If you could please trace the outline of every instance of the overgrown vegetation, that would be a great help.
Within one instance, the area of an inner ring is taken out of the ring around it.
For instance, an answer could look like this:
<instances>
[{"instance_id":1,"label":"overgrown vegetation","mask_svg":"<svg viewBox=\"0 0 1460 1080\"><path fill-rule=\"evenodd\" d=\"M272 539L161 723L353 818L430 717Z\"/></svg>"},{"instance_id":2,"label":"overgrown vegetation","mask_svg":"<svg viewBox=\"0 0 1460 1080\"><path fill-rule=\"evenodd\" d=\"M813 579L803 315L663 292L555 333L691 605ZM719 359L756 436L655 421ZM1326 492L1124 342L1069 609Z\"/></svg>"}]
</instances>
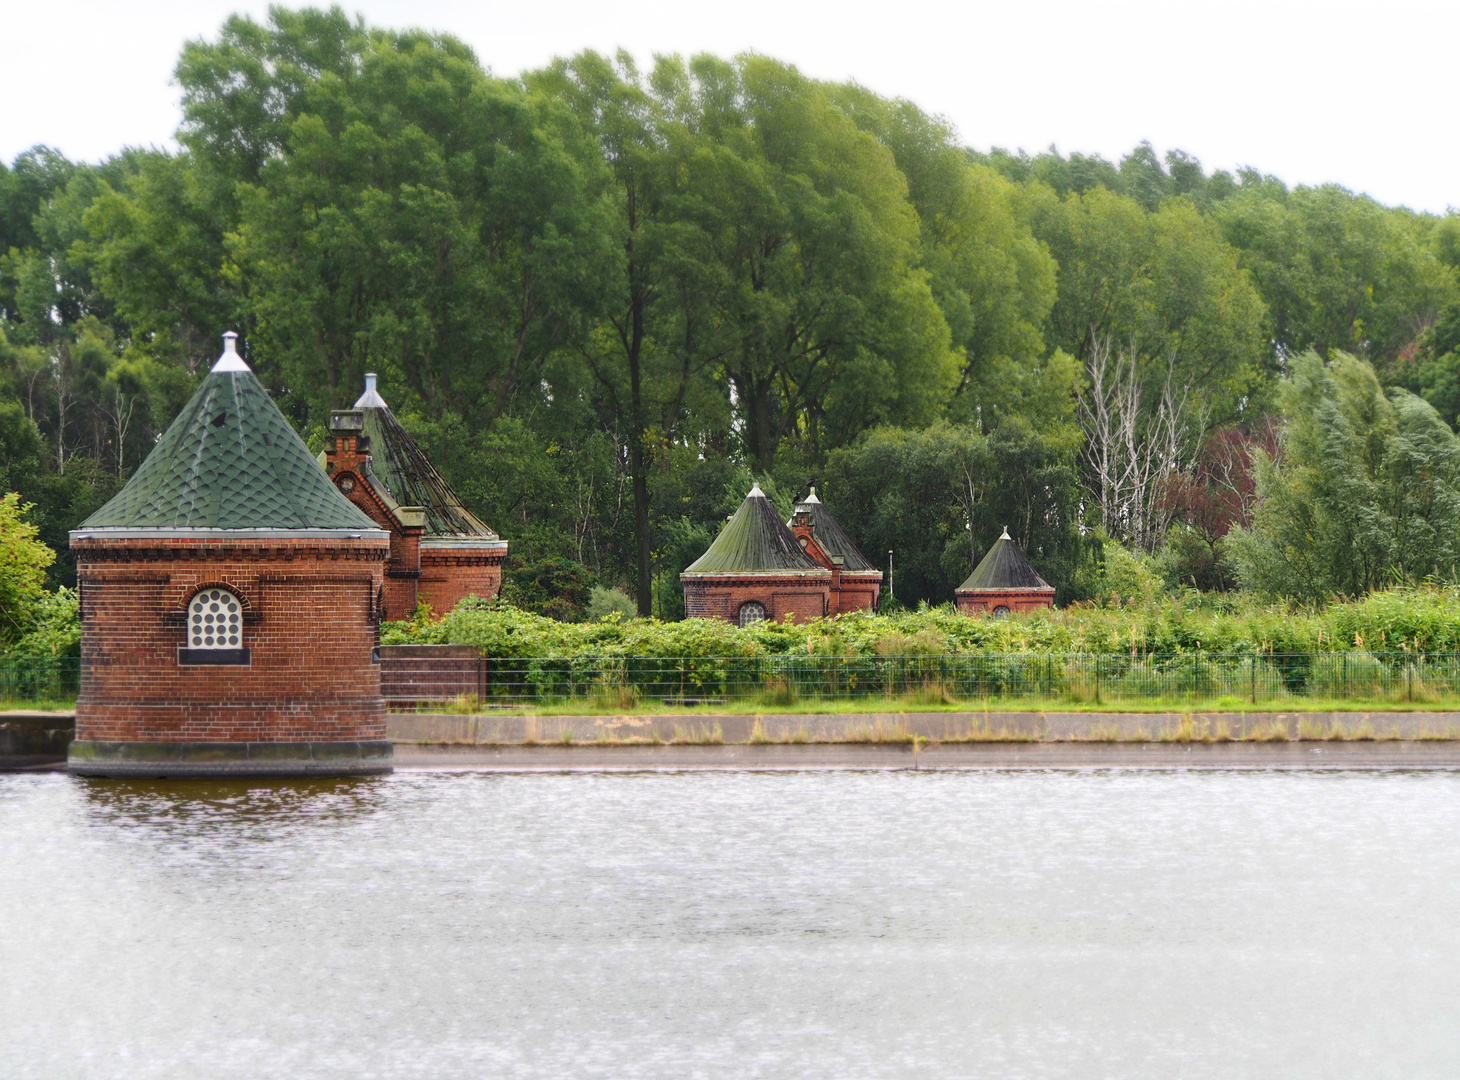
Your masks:
<instances>
[{"instance_id":1,"label":"overgrown vegetation","mask_svg":"<svg viewBox=\"0 0 1460 1080\"><path fill-rule=\"evenodd\" d=\"M1460 652L1460 585L1381 590L1358 600L1316 605L1264 601L1244 595L1215 598L1191 590L1169 595L1156 591L1111 603L1081 603L1050 612L999 619L961 617L949 606L883 615L859 613L801 624L764 622L745 628L714 620L659 621L623 618L615 613L595 622L565 623L509 606L468 599L442 619L384 624L381 640L387 644L469 644L496 658L575 657L747 657L764 655L903 656L980 653L1219 654L1253 653Z\"/></svg>"}]
</instances>

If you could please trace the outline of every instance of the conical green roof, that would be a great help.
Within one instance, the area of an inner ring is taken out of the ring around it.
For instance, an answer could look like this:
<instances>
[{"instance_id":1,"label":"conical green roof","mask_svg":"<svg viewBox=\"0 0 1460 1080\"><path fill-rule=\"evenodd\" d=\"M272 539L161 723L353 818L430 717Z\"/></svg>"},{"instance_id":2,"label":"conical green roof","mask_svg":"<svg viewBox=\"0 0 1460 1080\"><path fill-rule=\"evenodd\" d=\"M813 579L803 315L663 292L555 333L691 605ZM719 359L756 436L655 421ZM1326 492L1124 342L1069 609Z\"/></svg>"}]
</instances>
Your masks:
<instances>
[{"instance_id":1,"label":"conical green roof","mask_svg":"<svg viewBox=\"0 0 1460 1080\"><path fill-rule=\"evenodd\" d=\"M812 487L806 500L796 505L797 511L807 511L811 516L814 539L824 552L832 558L841 557L843 561L843 572L879 572L859 551L816 495L816 488Z\"/></svg>"},{"instance_id":2,"label":"conical green roof","mask_svg":"<svg viewBox=\"0 0 1460 1080\"><path fill-rule=\"evenodd\" d=\"M683 574L759 573L771 572L830 574L802 551L795 536L779 517L773 506L756 485L701 558L686 569Z\"/></svg>"},{"instance_id":3,"label":"conical green roof","mask_svg":"<svg viewBox=\"0 0 1460 1080\"><path fill-rule=\"evenodd\" d=\"M978 590L1042 589L1053 591L1051 586L1037 573L1023 552L1012 540L1006 529L967 580L959 587L958 592Z\"/></svg>"},{"instance_id":4,"label":"conical green roof","mask_svg":"<svg viewBox=\"0 0 1460 1080\"><path fill-rule=\"evenodd\" d=\"M431 463L419 445L394 416L375 388L375 375L367 374L367 389L354 406L364 413L364 433L370 438L371 472L382 482L393 499L402 507L420 507L425 513L425 538L444 537L498 541L498 535L465 507L460 499Z\"/></svg>"},{"instance_id":5,"label":"conical green roof","mask_svg":"<svg viewBox=\"0 0 1460 1080\"><path fill-rule=\"evenodd\" d=\"M221 358L122 491L82 523L79 529L196 529L375 530L379 527L339 492L258 381L236 353L230 333Z\"/></svg>"}]
</instances>

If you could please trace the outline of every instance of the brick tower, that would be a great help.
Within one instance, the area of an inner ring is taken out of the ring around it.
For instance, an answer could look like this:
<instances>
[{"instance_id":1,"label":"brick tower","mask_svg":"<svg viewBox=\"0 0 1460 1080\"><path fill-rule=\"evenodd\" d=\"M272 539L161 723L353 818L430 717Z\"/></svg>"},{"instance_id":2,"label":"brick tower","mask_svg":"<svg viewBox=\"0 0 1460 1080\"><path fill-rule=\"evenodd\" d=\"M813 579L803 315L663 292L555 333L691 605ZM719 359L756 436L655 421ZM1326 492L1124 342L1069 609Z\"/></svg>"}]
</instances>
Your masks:
<instances>
[{"instance_id":1,"label":"brick tower","mask_svg":"<svg viewBox=\"0 0 1460 1080\"><path fill-rule=\"evenodd\" d=\"M744 626L766 619L779 621L787 615L800 622L830 614L832 572L809 557L757 484L705 553L682 573L686 616L723 619Z\"/></svg>"},{"instance_id":2,"label":"brick tower","mask_svg":"<svg viewBox=\"0 0 1460 1080\"><path fill-rule=\"evenodd\" d=\"M426 602L439 615L447 613L469 594L491 600L498 595L508 544L470 512L395 417L376 389L376 374L369 373L364 392L351 409L332 413L330 429L334 444L323 455L325 467L338 490L390 535L390 556L385 572L384 618L400 620L414 616L418 602Z\"/></svg>"},{"instance_id":3,"label":"brick tower","mask_svg":"<svg viewBox=\"0 0 1460 1080\"><path fill-rule=\"evenodd\" d=\"M389 537L339 493L235 350L234 334L228 333L223 355L123 490L70 534L78 566L81 614L81 686L68 767L77 774L107 776L340 775L389 772L392 759L374 650Z\"/></svg>"},{"instance_id":4,"label":"brick tower","mask_svg":"<svg viewBox=\"0 0 1460 1080\"><path fill-rule=\"evenodd\" d=\"M817 563L832 572L828 612L833 615L857 611L877 611L883 574L866 560L816 495L816 488L812 487L806 500L797 503L790 526L802 549Z\"/></svg>"},{"instance_id":5,"label":"brick tower","mask_svg":"<svg viewBox=\"0 0 1460 1080\"><path fill-rule=\"evenodd\" d=\"M968 578L955 592L959 614L970 615L988 613L997 616L1053 608L1055 589L1040 576L1005 529L1000 537Z\"/></svg>"}]
</instances>

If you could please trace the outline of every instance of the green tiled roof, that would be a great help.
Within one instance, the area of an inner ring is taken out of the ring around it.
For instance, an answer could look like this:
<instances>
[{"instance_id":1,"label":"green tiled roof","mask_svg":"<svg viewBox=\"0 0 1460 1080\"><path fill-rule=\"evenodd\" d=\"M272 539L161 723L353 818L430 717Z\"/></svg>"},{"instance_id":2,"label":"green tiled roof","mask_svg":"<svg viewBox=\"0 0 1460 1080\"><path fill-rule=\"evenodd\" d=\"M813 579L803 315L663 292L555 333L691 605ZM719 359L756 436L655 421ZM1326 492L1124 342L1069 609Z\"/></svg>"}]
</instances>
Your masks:
<instances>
[{"instance_id":1,"label":"green tiled roof","mask_svg":"<svg viewBox=\"0 0 1460 1080\"><path fill-rule=\"evenodd\" d=\"M721 573L787 572L830 574L805 554L791 530L781 521L775 509L756 485L702 557L686 569L684 574Z\"/></svg>"},{"instance_id":2,"label":"green tiled roof","mask_svg":"<svg viewBox=\"0 0 1460 1080\"><path fill-rule=\"evenodd\" d=\"M497 541L498 535L464 506L460 499L430 462L421 448L381 400L379 405L357 403L364 413L364 432L370 438L371 470L397 504L403 507L418 507L425 511L424 537L470 538Z\"/></svg>"},{"instance_id":3,"label":"green tiled roof","mask_svg":"<svg viewBox=\"0 0 1460 1080\"><path fill-rule=\"evenodd\" d=\"M1052 591L1052 587L1037 573L1023 552L1013 541L1005 530L970 576L956 591L1026 589L1044 589Z\"/></svg>"},{"instance_id":4,"label":"green tiled roof","mask_svg":"<svg viewBox=\"0 0 1460 1080\"><path fill-rule=\"evenodd\" d=\"M166 528L375 530L379 527L338 491L255 377L233 354L230 342L224 358L207 377L124 488L79 528Z\"/></svg>"},{"instance_id":5,"label":"green tiled roof","mask_svg":"<svg viewBox=\"0 0 1460 1080\"><path fill-rule=\"evenodd\" d=\"M811 515L814 539L824 552L832 558L842 557L844 572L878 572L876 568L862 555L816 495L814 486L805 501L796 504L796 511L807 511Z\"/></svg>"}]
</instances>

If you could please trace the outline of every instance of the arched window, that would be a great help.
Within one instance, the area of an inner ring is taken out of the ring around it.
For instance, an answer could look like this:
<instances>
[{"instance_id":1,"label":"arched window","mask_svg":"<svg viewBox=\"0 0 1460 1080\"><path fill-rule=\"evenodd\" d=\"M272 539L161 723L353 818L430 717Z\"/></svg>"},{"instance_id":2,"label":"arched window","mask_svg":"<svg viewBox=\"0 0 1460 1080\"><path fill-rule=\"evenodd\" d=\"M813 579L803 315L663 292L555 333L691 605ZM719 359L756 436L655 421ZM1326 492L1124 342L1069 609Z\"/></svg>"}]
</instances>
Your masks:
<instances>
[{"instance_id":1,"label":"arched window","mask_svg":"<svg viewBox=\"0 0 1460 1080\"><path fill-rule=\"evenodd\" d=\"M237 597L227 589L212 588L201 591L192 599L188 610L188 646L192 649L239 649L242 644L242 609Z\"/></svg>"},{"instance_id":2,"label":"arched window","mask_svg":"<svg viewBox=\"0 0 1460 1080\"><path fill-rule=\"evenodd\" d=\"M992 615L996 618L1003 618L1010 615L1010 609L1004 605L999 605L993 608Z\"/></svg>"},{"instance_id":3,"label":"arched window","mask_svg":"<svg viewBox=\"0 0 1460 1080\"><path fill-rule=\"evenodd\" d=\"M764 605L755 601L749 601L740 606L738 619L740 627L744 627L766 619L766 611Z\"/></svg>"}]
</instances>

